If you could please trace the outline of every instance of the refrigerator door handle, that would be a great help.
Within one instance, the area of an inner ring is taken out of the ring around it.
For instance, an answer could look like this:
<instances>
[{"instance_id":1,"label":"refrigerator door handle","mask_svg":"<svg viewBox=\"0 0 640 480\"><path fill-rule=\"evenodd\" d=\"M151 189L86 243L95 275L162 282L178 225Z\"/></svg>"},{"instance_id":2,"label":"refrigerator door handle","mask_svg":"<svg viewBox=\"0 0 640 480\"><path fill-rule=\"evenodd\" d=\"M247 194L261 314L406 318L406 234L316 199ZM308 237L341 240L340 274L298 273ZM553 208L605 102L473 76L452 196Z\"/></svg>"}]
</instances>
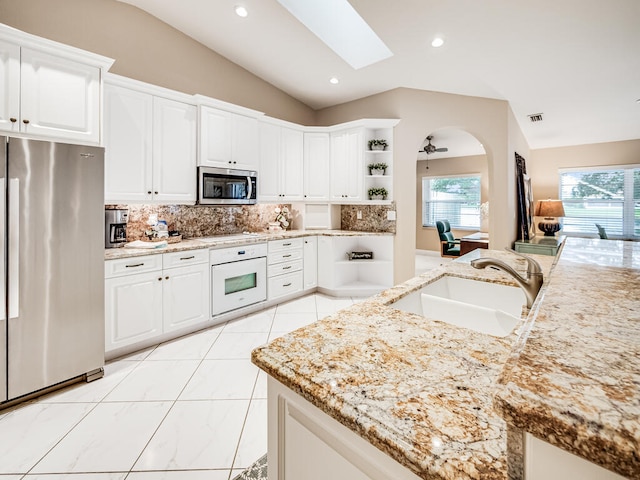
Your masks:
<instances>
[{"instance_id":1,"label":"refrigerator door handle","mask_svg":"<svg viewBox=\"0 0 640 480\"><path fill-rule=\"evenodd\" d=\"M8 245L9 256L8 260L9 266L9 283L8 287L9 319L13 319L19 317L19 217L19 192L20 185L18 177L9 179L9 209L8 228L9 232Z\"/></svg>"}]
</instances>

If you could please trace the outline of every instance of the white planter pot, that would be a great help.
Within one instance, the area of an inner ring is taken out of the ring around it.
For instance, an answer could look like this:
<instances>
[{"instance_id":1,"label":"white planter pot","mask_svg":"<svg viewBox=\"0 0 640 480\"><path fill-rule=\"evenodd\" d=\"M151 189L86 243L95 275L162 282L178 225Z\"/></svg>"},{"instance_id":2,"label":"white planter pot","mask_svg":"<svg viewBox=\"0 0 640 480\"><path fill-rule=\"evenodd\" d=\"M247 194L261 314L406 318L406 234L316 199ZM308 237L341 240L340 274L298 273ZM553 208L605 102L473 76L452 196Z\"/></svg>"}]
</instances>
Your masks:
<instances>
[{"instance_id":1,"label":"white planter pot","mask_svg":"<svg viewBox=\"0 0 640 480\"><path fill-rule=\"evenodd\" d=\"M370 169L371 175L378 175L383 176L386 174L386 170L382 169Z\"/></svg>"}]
</instances>

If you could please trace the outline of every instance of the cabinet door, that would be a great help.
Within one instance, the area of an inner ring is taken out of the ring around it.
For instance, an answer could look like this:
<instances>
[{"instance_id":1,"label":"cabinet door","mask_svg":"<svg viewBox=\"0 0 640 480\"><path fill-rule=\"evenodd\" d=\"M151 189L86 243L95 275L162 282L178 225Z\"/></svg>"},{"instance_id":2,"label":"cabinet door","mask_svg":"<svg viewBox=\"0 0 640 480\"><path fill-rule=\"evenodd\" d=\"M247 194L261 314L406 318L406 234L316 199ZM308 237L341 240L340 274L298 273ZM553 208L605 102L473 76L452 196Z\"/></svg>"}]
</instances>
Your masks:
<instances>
[{"instance_id":1,"label":"cabinet door","mask_svg":"<svg viewBox=\"0 0 640 480\"><path fill-rule=\"evenodd\" d=\"M331 200L337 202L342 202L346 201L348 188L347 186L349 170L347 163L347 135L344 133L333 133L331 136L331 152L330 150L331 162L330 172L331 184L330 188L331 194Z\"/></svg>"},{"instance_id":2,"label":"cabinet door","mask_svg":"<svg viewBox=\"0 0 640 480\"><path fill-rule=\"evenodd\" d=\"M148 94L121 87L106 85L104 94L105 114L104 122L105 150L105 201L110 203L149 202L152 198L152 125L153 97Z\"/></svg>"},{"instance_id":3,"label":"cabinet door","mask_svg":"<svg viewBox=\"0 0 640 480\"><path fill-rule=\"evenodd\" d=\"M152 272L105 279L105 350L109 351L153 337L162 333L162 271Z\"/></svg>"},{"instance_id":4,"label":"cabinet door","mask_svg":"<svg viewBox=\"0 0 640 480\"><path fill-rule=\"evenodd\" d=\"M260 153L259 157L260 159L258 181L258 197L260 201L282 201L280 162L281 139L280 134L281 127L261 122L260 126L259 145Z\"/></svg>"},{"instance_id":5,"label":"cabinet door","mask_svg":"<svg viewBox=\"0 0 640 480\"><path fill-rule=\"evenodd\" d=\"M304 199L307 201L328 201L330 198L330 138L328 133L304 133L304 159L303 163L304 191Z\"/></svg>"},{"instance_id":6,"label":"cabinet door","mask_svg":"<svg viewBox=\"0 0 640 480\"><path fill-rule=\"evenodd\" d=\"M163 297L164 311L163 324L165 333L187 326L207 321L210 317L209 304L210 267L208 263L168 269L163 270Z\"/></svg>"},{"instance_id":7,"label":"cabinet door","mask_svg":"<svg viewBox=\"0 0 640 480\"><path fill-rule=\"evenodd\" d=\"M0 130L12 132L18 132L20 127L20 46L11 43L0 41Z\"/></svg>"},{"instance_id":8,"label":"cabinet door","mask_svg":"<svg viewBox=\"0 0 640 480\"><path fill-rule=\"evenodd\" d=\"M21 105L22 121L21 130L25 133L50 136L96 144L100 143L100 68L90 66L26 48L21 49Z\"/></svg>"},{"instance_id":9,"label":"cabinet door","mask_svg":"<svg viewBox=\"0 0 640 480\"><path fill-rule=\"evenodd\" d=\"M196 197L196 106L154 96L153 105L153 184L154 200L166 202L185 203L195 203Z\"/></svg>"},{"instance_id":10,"label":"cabinet door","mask_svg":"<svg viewBox=\"0 0 640 480\"><path fill-rule=\"evenodd\" d=\"M318 283L318 246L317 241L318 237L314 236L304 238L304 264L303 262L304 274L303 287L305 290L316 287Z\"/></svg>"},{"instance_id":11,"label":"cabinet door","mask_svg":"<svg viewBox=\"0 0 640 480\"><path fill-rule=\"evenodd\" d=\"M299 131L286 128L281 128L281 162L280 162L282 185L282 192L286 201L299 200L303 200L303 133Z\"/></svg>"},{"instance_id":12,"label":"cabinet door","mask_svg":"<svg viewBox=\"0 0 640 480\"><path fill-rule=\"evenodd\" d=\"M349 200L354 201L362 200L362 189L364 173L363 162L363 154L364 150L363 141L363 133L361 129L347 131L345 142L345 156L344 173L346 181L346 195Z\"/></svg>"},{"instance_id":13,"label":"cabinet door","mask_svg":"<svg viewBox=\"0 0 640 480\"><path fill-rule=\"evenodd\" d=\"M232 113L221 111L210 107L200 106L200 133L198 157L198 165L211 166L225 168L231 168L232 146L232 142L231 138L232 130Z\"/></svg>"},{"instance_id":14,"label":"cabinet door","mask_svg":"<svg viewBox=\"0 0 640 480\"><path fill-rule=\"evenodd\" d=\"M233 168L252 170L258 170L259 158L259 131L257 119L240 115L233 115L232 120L232 154Z\"/></svg>"}]
</instances>

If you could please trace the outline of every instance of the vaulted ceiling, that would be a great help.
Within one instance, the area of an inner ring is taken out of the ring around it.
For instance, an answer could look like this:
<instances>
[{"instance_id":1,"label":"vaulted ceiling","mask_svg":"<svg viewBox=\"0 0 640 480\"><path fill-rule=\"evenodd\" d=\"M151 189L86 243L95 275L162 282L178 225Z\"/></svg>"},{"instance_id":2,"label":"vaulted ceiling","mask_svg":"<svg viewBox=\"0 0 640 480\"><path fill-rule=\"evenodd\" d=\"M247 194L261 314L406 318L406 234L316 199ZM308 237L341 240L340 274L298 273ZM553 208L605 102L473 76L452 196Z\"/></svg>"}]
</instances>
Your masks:
<instances>
[{"instance_id":1,"label":"vaulted ceiling","mask_svg":"<svg viewBox=\"0 0 640 480\"><path fill-rule=\"evenodd\" d=\"M635 0L385 0L350 0L351 4L395 55L377 63L355 70L339 57L275 0L120 0L143 9L315 109L320 109L399 87L404 87L508 100L531 149L633 139L640 139L640 0ZM243 4L250 14L245 18L236 16L234 6ZM443 36L445 44L438 48L431 47L434 36ZM542 122L531 123L527 115L543 113ZM336 76L340 81L338 85L329 84L329 78Z\"/></svg>"}]
</instances>

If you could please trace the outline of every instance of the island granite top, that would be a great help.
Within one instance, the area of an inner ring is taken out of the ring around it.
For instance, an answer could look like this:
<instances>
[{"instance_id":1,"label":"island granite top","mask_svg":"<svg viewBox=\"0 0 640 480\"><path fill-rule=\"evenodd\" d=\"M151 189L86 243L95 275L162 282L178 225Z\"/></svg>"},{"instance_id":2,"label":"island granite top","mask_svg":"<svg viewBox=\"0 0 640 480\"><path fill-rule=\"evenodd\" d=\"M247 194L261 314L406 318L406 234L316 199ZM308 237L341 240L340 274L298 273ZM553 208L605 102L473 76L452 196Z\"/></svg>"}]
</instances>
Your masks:
<instances>
[{"instance_id":1,"label":"island granite top","mask_svg":"<svg viewBox=\"0 0 640 480\"><path fill-rule=\"evenodd\" d=\"M640 289L640 243L569 238L560 258L531 255L543 264L546 280L530 314L510 336L498 338L465 330L391 308L388 304L446 274L510 283L510 277L490 269L478 271L456 261L433 270L255 350L252 359L260 368L424 479L496 479L517 478L518 472L507 472L507 423L628 477L640 479ZM509 253L478 249L467 255L510 259L512 264L521 260Z\"/></svg>"},{"instance_id":2,"label":"island granite top","mask_svg":"<svg viewBox=\"0 0 640 480\"><path fill-rule=\"evenodd\" d=\"M529 324L517 342L500 377L494 404L508 423L546 441L629 478L640 479L640 243L594 239L569 238L545 292L534 322Z\"/></svg>"},{"instance_id":3,"label":"island granite top","mask_svg":"<svg viewBox=\"0 0 640 480\"><path fill-rule=\"evenodd\" d=\"M492 398L496 380L511 350L519 328L507 337L498 338L451 326L392 308L389 304L445 275L482 279L498 283L513 284L509 276L491 269L477 270L464 263L451 263L446 268L440 267L308 326L293 332L253 351L253 362L272 376L424 479L507 479L506 424L493 410ZM526 269L524 260L509 253L477 249L466 257L489 256L507 261L520 271ZM548 273L554 257L536 256Z\"/></svg>"}]
</instances>

